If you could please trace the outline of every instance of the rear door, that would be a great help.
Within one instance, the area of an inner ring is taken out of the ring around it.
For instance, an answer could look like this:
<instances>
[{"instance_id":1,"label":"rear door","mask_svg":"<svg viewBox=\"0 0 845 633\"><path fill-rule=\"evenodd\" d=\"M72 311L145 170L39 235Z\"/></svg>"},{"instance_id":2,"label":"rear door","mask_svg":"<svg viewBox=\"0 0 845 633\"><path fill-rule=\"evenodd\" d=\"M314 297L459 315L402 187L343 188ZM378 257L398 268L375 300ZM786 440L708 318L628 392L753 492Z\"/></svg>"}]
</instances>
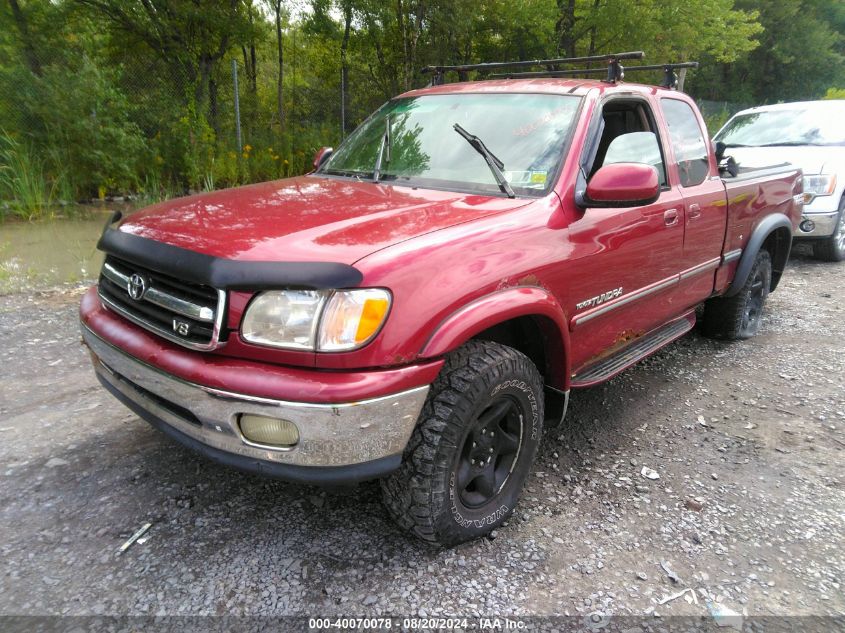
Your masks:
<instances>
[{"instance_id":1,"label":"rear door","mask_svg":"<svg viewBox=\"0 0 845 633\"><path fill-rule=\"evenodd\" d=\"M703 122L693 107L679 96L660 98L669 141L671 156L668 172L671 184L682 196L685 213L685 225L683 251L681 259L679 295L690 307L708 297L713 292L715 272L719 265L724 242L727 219L727 200L724 185L718 173Z\"/></svg>"}]
</instances>

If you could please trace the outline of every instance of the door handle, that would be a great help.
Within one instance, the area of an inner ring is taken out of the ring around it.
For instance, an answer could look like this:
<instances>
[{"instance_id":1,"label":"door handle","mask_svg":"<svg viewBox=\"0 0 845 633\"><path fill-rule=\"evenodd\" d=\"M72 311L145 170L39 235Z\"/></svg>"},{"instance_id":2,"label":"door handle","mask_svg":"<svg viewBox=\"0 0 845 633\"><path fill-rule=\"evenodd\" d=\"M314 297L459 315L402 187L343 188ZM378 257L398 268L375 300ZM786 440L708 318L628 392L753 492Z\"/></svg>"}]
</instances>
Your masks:
<instances>
[{"instance_id":1,"label":"door handle","mask_svg":"<svg viewBox=\"0 0 845 633\"><path fill-rule=\"evenodd\" d=\"M664 212L664 222L666 226L673 226L678 224L678 213L677 209L670 209Z\"/></svg>"},{"instance_id":2,"label":"door handle","mask_svg":"<svg viewBox=\"0 0 845 633\"><path fill-rule=\"evenodd\" d=\"M695 219L701 216L701 209L699 204L694 203L689 206L688 212L689 210L689 219Z\"/></svg>"}]
</instances>

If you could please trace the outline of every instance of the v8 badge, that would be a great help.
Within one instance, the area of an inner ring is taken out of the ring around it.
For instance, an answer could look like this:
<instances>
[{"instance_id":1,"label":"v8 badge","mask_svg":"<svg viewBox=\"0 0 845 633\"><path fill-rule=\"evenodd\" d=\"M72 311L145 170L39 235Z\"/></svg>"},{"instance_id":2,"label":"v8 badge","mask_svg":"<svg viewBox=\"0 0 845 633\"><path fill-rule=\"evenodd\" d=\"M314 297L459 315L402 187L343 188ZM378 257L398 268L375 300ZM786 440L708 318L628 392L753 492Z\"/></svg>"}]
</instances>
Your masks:
<instances>
[{"instance_id":1,"label":"v8 badge","mask_svg":"<svg viewBox=\"0 0 845 633\"><path fill-rule=\"evenodd\" d=\"M188 323L174 318L172 321L172 327L173 331L181 336L188 336L190 331L190 324Z\"/></svg>"}]
</instances>

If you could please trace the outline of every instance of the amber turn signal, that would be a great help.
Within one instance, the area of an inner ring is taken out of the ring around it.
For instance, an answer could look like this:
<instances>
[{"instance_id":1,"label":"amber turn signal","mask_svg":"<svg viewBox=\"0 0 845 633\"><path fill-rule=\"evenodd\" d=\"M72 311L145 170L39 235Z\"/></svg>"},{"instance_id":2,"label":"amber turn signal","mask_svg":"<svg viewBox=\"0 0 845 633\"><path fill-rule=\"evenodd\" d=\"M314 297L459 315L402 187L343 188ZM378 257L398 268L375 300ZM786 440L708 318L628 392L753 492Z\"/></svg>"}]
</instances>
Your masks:
<instances>
[{"instance_id":1,"label":"amber turn signal","mask_svg":"<svg viewBox=\"0 0 845 633\"><path fill-rule=\"evenodd\" d=\"M366 344L378 333L388 314L391 300L390 292L383 289L355 289L335 292L326 305L321 322L317 350L322 351L342 351L356 349Z\"/></svg>"}]
</instances>

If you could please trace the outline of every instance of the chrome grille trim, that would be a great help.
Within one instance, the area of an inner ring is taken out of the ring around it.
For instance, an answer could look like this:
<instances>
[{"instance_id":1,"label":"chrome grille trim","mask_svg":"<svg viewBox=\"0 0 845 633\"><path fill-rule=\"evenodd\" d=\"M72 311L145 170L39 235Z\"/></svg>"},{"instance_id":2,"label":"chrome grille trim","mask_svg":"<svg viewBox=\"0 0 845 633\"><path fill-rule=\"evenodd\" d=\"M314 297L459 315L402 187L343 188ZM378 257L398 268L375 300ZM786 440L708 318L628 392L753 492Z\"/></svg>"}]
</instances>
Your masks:
<instances>
[{"instance_id":1,"label":"chrome grille trim","mask_svg":"<svg viewBox=\"0 0 845 633\"><path fill-rule=\"evenodd\" d=\"M161 307L190 318L211 323L214 323L214 310L205 306L200 306L173 296L159 290L152 284L143 296L145 300ZM129 281L129 277L120 272L109 263L105 263L102 271L104 276L122 287L126 287Z\"/></svg>"},{"instance_id":2,"label":"chrome grille trim","mask_svg":"<svg viewBox=\"0 0 845 633\"><path fill-rule=\"evenodd\" d=\"M111 264L109 256L101 269L101 283L97 293L104 306L135 324L163 338L187 348L199 351L208 351L220 348L226 343L220 341L226 312L226 291L205 287L191 287L187 284L157 273L121 260L115 260L119 266L149 277L150 286L139 301L130 298L127 289L130 276ZM154 321L167 319L171 316L177 317L182 316L194 320L196 328L206 323L205 334L194 334L209 340L191 340L180 336ZM200 296L206 291L208 302L215 301L215 308L199 305L163 290L162 284L166 286L172 284L174 290L185 284L185 294L196 294ZM155 315L151 313L150 306L165 310L166 314ZM134 302L138 304L137 312L130 309ZM161 284L155 287L157 275ZM121 291L118 296L114 289Z\"/></svg>"}]
</instances>

